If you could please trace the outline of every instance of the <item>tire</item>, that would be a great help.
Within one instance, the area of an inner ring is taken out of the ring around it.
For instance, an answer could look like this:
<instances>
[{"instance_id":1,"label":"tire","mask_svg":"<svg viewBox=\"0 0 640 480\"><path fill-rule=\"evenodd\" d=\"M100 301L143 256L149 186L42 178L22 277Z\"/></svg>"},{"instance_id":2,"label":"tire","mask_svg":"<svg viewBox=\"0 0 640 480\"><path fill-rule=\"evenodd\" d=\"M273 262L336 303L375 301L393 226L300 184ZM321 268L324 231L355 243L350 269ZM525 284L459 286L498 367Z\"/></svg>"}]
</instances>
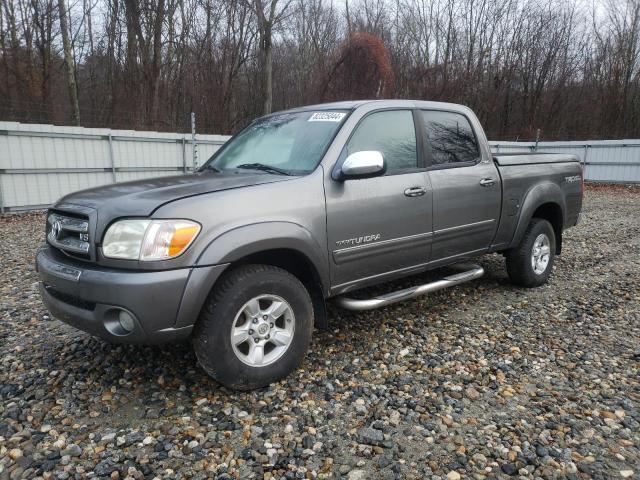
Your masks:
<instances>
[{"instance_id":1,"label":"tire","mask_svg":"<svg viewBox=\"0 0 640 480\"><path fill-rule=\"evenodd\" d=\"M551 224L546 220L538 218L533 218L527 228L521 241L518 246L508 251L506 255L506 266L509 277L513 284L525 287L537 287L546 284L552 272L555 256L556 242L555 233ZM534 268L534 248L538 248L539 253L546 250L539 250L541 238L543 248L545 236L547 241L548 257L545 264L544 259L540 257L536 265L539 268Z\"/></svg>"},{"instance_id":2,"label":"tire","mask_svg":"<svg viewBox=\"0 0 640 480\"><path fill-rule=\"evenodd\" d=\"M303 359L310 344L314 322L312 302L308 292L300 281L290 273L278 267L254 264L239 267L224 275L214 287L202 311L192 334L192 343L199 363L210 376L227 387L238 390L248 390L265 386L286 376L296 369ZM236 335L232 342L232 329ZM248 340L239 343L246 335Z\"/></svg>"}]
</instances>

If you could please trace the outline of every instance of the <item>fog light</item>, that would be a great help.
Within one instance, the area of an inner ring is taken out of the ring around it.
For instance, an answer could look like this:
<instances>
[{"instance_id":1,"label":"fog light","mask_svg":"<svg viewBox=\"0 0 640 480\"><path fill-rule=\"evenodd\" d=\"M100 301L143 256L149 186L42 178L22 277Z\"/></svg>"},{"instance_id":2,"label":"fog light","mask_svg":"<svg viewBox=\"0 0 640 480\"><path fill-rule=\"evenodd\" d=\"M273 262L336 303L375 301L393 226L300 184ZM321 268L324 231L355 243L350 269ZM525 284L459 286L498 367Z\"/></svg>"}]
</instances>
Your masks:
<instances>
[{"instance_id":1,"label":"fog light","mask_svg":"<svg viewBox=\"0 0 640 480\"><path fill-rule=\"evenodd\" d=\"M134 329L135 325L133 317L127 312L123 310L121 310L118 315L120 325L126 332L130 332Z\"/></svg>"}]
</instances>

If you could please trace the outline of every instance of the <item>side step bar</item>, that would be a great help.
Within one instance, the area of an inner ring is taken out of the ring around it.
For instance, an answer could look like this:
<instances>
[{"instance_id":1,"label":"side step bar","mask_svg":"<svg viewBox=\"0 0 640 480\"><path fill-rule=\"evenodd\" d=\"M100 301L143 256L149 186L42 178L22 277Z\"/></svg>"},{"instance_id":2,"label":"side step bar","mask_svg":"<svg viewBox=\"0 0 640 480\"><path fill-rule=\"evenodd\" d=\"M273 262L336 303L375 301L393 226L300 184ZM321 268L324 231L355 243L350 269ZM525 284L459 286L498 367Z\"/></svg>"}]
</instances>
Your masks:
<instances>
[{"instance_id":1,"label":"side step bar","mask_svg":"<svg viewBox=\"0 0 640 480\"><path fill-rule=\"evenodd\" d=\"M424 294L447 288L476 279L484 275L484 269L478 265L471 265L471 269L458 273L447 276L440 280L425 284L401 290L369 299L354 299L342 296L337 297L337 302L339 306L346 309L360 311L370 310L417 297Z\"/></svg>"}]
</instances>

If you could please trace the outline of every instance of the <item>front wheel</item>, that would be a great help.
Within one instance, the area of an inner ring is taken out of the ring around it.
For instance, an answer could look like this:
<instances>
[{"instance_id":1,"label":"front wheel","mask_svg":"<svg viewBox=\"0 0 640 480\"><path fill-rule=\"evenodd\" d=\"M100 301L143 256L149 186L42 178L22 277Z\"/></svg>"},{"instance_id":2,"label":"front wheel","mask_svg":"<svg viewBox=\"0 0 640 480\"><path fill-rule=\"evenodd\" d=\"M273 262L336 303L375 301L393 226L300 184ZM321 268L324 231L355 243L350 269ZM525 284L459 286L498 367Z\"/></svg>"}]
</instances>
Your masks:
<instances>
[{"instance_id":1,"label":"front wheel","mask_svg":"<svg viewBox=\"0 0 640 480\"><path fill-rule=\"evenodd\" d=\"M528 287L535 287L545 284L550 277L555 257L556 242L555 233L551 224L546 220L538 218L532 218L519 245L507 252L506 257L507 272L513 284Z\"/></svg>"},{"instance_id":2,"label":"front wheel","mask_svg":"<svg viewBox=\"0 0 640 480\"><path fill-rule=\"evenodd\" d=\"M265 386L288 375L300 364L310 343L314 321L312 304L309 294L301 282L286 270L266 265L247 265L238 268L225 275L214 288L203 310L194 330L192 341L198 361L207 373L222 384L231 388L245 390Z\"/></svg>"}]
</instances>

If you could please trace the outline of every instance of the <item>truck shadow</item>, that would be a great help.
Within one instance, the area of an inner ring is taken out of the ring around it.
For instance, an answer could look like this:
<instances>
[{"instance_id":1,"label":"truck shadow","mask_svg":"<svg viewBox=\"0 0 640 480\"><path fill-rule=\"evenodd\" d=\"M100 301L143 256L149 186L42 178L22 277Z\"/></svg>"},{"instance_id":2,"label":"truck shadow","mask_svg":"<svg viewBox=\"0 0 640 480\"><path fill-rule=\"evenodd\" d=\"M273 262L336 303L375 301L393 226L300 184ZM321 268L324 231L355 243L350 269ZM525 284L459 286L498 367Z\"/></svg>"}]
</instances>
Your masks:
<instances>
[{"instance_id":1,"label":"truck shadow","mask_svg":"<svg viewBox=\"0 0 640 480\"><path fill-rule=\"evenodd\" d=\"M481 264L486 272L481 278L446 289L434 292L412 299L393 304L379 310L390 309L394 310L411 307L412 303L418 302L423 306L434 305L446 298L450 306L454 307L451 297L453 292L468 294L480 288L490 288L511 287L506 273L502 256L498 255L489 255L482 258ZM351 292L344 295L351 298L360 299L371 298L411 287L429 283L440 279L454 271L447 267L417 274L397 280ZM330 323L337 318L347 321L351 318L356 318L365 314L367 312L352 311L340 308L333 299L328 301ZM454 303L457 296L453 295Z\"/></svg>"},{"instance_id":2,"label":"truck shadow","mask_svg":"<svg viewBox=\"0 0 640 480\"><path fill-rule=\"evenodd\" d=\"M215 382L198 366L196 358L188 342L160 346L111 345L62 325L61 337L52 341L61 343L49 350L50 356L45 362L51 364L62 362L71 367L73 380L82 382L94 390L98 399L90 411L78 412L88 423L104 423L106 417L113 426L123 426L175 416L189 415L197 399L207 398L213 401L239 401L249 410L259 400L273 393L274 389L297 389L300 385L299 377L312 377L325 367L327 359L348 365L358 356L370 354L372 334L363 336L362 331L371 332L382 327L394 330L401 337L409 317L413 329L417 325L430 325L426 314L432 310L447 312L468 308L469 299L489 289L501 289L508 284L501 257L484 257L482 264L486 272L483 279L368 312L353 312L341 309L333 301L328 301L329 329L315 331L310 351L301 367L295 373L275 386L252 392L233 392ZM440 271L418 275L377 287L368 288L353 294L364 298L431 281L439 277ZM62 389L73 388L74 382L66 381L61 384Z\"/></svg>"}]
</instances>

